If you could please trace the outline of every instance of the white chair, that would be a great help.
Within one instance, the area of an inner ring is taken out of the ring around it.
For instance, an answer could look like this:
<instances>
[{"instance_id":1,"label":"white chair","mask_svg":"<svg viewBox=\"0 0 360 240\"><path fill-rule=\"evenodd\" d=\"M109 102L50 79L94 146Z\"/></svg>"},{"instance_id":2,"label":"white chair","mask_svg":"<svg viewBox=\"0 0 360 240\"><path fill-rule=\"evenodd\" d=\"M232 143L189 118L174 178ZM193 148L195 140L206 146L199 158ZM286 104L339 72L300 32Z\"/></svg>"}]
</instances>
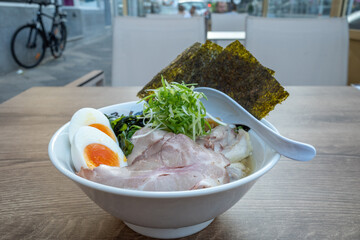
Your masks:
<instances>
[{"instance_id":1,"label":"white chair","mask_svg":"<svg viewBox=\"0 0 360 240\"><path fill-rule=\"evenodd\" d=\"M184 16L180 14L146 14L146 18L159 18L163 19L172 18L184 18Z\"/></svg>"},{"instance_id":2,"label":"white chair","mask_svg":"<svg viewBox=\"0 0 360 240\"><path fill-rule=\"evenodd\" d=\"M246 48L265 66L276 71L275 77L282 85L346 85L347 83L349 36L348 24L345 18L329 18L291 19L248 17L246 27Z\"/></svg>"},{"instance_id":3,"label":"white chair","mask_svg":"<svg viewBox=\"0 0 360 240\"><path fill-rule=\"evenodd\" d=\"M232 14L216 13L212 13L211 16L211 31L221 31L232 32L245 31L246 27L246 19L249 15L245 13L241 14ZM234 40L219 40L215 42L224 48ZM244 43L243 39L239 41L244 44Z\"/></svg>"},{"instance_id":4,"label":"white chair","mask_svg":"<svg viewBox=\"0 0 360 240\"><path fill-rule=\"evenodd\" d=\"M196 42L205 43L205 23L204 18L199 17L186 19L182 18L144 18L122 17L116 17L113 29L113 53L112 76L112 86L143 86L187 48Z\"/></svg>"},{"instance_id":5,"label":"white chair","mask_svg":"<svg viewBox=\"0 0 360 240\"><path fill-rule=\"evenodd\" d=\"M211 30L214 31L245 31L247 14L230 14L212 13L211 16Z\"/></svg>"}]
</instances>

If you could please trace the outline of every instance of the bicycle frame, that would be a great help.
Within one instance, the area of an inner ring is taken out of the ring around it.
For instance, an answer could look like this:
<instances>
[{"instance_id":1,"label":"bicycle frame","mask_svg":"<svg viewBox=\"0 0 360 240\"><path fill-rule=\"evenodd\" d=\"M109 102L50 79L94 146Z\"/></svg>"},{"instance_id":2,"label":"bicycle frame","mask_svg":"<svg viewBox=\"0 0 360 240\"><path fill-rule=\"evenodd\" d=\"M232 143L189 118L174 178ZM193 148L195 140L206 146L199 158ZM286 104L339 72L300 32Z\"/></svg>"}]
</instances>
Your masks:
<instances>
[{"instance_id":1,"label":"bicycle frame","mask_svg":"<svg viewBox=\"0 0 360 240\"><path fill-rule=\"evenodd\" d=\"M59 13L59 9L60 5L56 4L55 5L55 10L53 15L52 16L48 14L44 13L42 8L44 4L41 4L40 2L38 10L36 15L37 15L36 19L34 22L36 25L36 29L40 29L44 35L46 48L47 47L48 47L50 43L50 38L52 33L53 34L54 27L57 23L58 24L63 21L64 21L62 14ZM51 27L51 28L50 34L48 34L47 33L42 17L43 16L48 18L52 20ZM56 18L59 17L61 22L56 22ZM31 39L31 34L29 34L28 45L29 47L30 37ZM35 34L35 40L36 38L36 34L38 34L38 30Z\"/></svg>"},{"instance_id":2,"label":"bicycle frame","mask_svg":"<svg viewBox=\"0 0 360 240\"><path fill-rule=\"evenodd\" d=\"M25 68L32 68L38 65L44 58L47 48L50 48L51 53L54 58L60 58L65 48L67 35L67 31L65 22L66 20L66 13L61 13L61 4L58 4L58 0L53 1L35 0L26 0L30 4L34 3L38 4L38 9L32 22L19 27L14 33L11 40L11 53L16 63ZM43 6L47 6L49 5L54 5L54 9L51 8L52 14L43 13ZM43 17L50 19L48 20L44 19ZM51 29L48 29L50 25Z\"/></svg>"}]
</instances>

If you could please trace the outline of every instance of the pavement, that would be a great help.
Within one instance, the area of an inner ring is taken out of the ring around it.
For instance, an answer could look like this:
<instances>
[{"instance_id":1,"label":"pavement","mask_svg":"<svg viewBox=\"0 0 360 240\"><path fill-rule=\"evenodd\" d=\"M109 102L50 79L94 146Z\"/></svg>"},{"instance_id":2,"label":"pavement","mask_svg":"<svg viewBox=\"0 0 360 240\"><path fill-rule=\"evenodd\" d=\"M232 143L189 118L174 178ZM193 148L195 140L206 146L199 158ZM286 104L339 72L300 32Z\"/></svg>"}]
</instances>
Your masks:
<instances>
[{"instance_id":1,"label":"pavement","mask_svg":"<svg viewBox=\"0 0 360 240\"><path fill-rule=\"evenodd\" d=\"M67 43L67 46L61 58L55 59L49 54L51 50L47 49L47 56L40 65L32 69L21 69L19 66L19 70L0 76L0 103L5 101L32 87L39 86L63 86L88 73L93 70L103 70L105 75L105 85L110 85L111 81L112 49L112 38L111 29L107 29L102 35Z\"/></svg>"}]
</instances>

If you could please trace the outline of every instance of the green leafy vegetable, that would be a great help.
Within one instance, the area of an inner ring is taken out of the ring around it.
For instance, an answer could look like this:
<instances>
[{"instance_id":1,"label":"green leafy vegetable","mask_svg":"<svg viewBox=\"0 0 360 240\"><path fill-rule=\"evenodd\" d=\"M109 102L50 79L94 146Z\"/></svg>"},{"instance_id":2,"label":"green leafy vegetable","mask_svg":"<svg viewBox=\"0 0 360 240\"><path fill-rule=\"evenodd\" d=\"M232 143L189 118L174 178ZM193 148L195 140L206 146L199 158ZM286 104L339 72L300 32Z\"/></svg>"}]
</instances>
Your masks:
<instances>
[{"instance_id":1,"label":"green leafy vegetable","mask_svg":"<svg viewBox=\"0 0 360 240\"><path fill-rule=\"evenodd\" d=\"M181 133L186 135L194 140L199 136L206 134L205 129L205 124L211 129L209 123L205 120L206 110L200 99L206 97L203 93L195 92L193 90L195 84L180 84L175 82L169 83L162 77L161 81L162 83L162 87L155 89L152 94L141 100L145 101L143 111L144 117L149 119L147 126L154 128L167 130L177 134Z\"/></svg>"},{"instance_id":2,"label":"green leafy vegetable","mask_svg":"<svg viewBox=\"0 0 360 240\"><path fill-rule=\"evenodd\" d=\"M126 116L122 115L121 117L117 118L111 116L111 117L108 116L109 119L114 132L118 139L120 148L121 148L125 155L126 156L128 156L132 151L134 146L132 142L130 140L133 135L137 130L141 129L144 125L142 117L138 116L139 115L131 116L133 115Z\"/></svg>"}]
</instances>

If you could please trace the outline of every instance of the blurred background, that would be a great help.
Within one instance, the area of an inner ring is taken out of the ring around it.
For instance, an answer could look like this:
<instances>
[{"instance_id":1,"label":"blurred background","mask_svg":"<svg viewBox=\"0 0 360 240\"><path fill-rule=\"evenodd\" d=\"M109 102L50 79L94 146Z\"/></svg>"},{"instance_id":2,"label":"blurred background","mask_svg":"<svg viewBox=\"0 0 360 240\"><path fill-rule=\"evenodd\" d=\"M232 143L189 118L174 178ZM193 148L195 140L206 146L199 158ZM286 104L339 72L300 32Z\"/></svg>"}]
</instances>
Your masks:
<instances>
[{"instance_id":1,"label":"blurred background","mask_svg":"<svg viewBox=\"0 0 360 240\"><path fill-rule=\"evenodd\" d=\"M262 46L273 43L282 46L274 52L285 55L295 49L305 48L301 56L309 56L313 53L318 55L312 58L325 64L313 63L319 72L330 72L326 67L346 69L346 74L337 75L339 82L327 81L323 74L312 73L313 79L306 81L288 82L284 80L284 84L295 85L346 85L360 83L360 74L358 68L360 61L360 0L230 0L226 1L204 0L61 0L62 12L67 12L67 42L65 51L59 59L53 59L48 52L43 62L33 69L20 68L13 59L10 49L11 37L19 26L32 21L36 15L38 5L25 0L0 0L0 73L1 102L32 86L63 86L81 77L94 70L101 70L104 74L104 85L115 86L138 84L142 85L169 63L187 47L196 41L203 42L211 40L224 47L234 40L239 40L261 61L267 63L266 56L262 56L266 49L256 47L256 34L251 31L262 26L267 29L260 30L263 36L268 29L272 33L282 28L283 24L290 26L286 33L279 33L280 41L270 37ZM335 29L339 25L338 30L332 32L325 30L325 25L312 24L311 21L326 22L331 19L342 19L347 25L331 22L328 29ZM329 53L338 48L337 56L345 53L334 63L327 63L328 59L333 58ZM276 20L281 21L274 27L264 22L251 24L254 18L264 19L275 24ZM51 14L55 8L51 5L44 7L44 12ZM339 38L335 45L326 45L335 35ZM303 66L299 63L294 63L302 71L310 66ZM300 44L285 35L297 36ZM45 19L45 25L50 26L49 20ZM285 72L280 69L273 69L280 73ZM324 54L317 50L325 48ZM273 67L270 60L270 67L277 68L276 63ZM311 40L317 34L319 38ZM168 54L157 54L161 52L168 52ZM288 62L284 58L281 64ZM199 20L189 23L194 18ZM302 25L304 20L309 25ZM272 59L277 59L273 52ZM138 72L145 72L137 77ZM286 78L280 74L279 79ZM286 23L295 19L294 23ZM194 28L190 32L190 25ZM283 67L289 69L288 65ZM286 44L289 50L285 49ZM292 40L295 45L291 45Z\"/></svg>"}]
</instances>

